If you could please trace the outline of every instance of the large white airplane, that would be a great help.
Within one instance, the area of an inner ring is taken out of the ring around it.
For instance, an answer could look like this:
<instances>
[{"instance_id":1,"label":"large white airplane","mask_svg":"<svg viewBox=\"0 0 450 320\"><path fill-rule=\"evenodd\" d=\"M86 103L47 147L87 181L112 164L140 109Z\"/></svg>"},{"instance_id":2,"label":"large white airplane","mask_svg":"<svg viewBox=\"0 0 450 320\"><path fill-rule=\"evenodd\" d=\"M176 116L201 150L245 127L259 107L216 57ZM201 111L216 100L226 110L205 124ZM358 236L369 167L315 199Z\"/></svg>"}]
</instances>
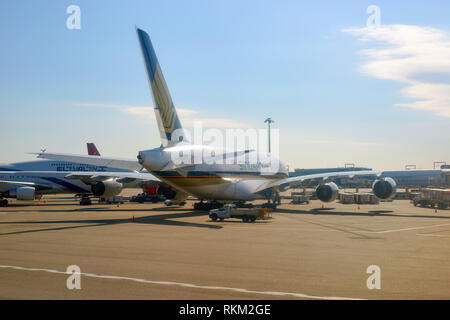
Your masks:
<instances>
[{"instance_id":1,"label":"large white airplane","mask_svg":"<svg viewBox=\"0 0 450 320\"><path fill-rule=\"evenodd\" d=\"M95 196L106 199L120 194L123 188L142 188L142 183L150 181L158 184L159 180L147 173L131 172L67 172L45 171L0 171L0 206L7 206L8 200L3 198L15 198L18 200L30 200L39 199L46 194L76 194L87 195L92 194Z\"/></svg>"},{"instance_id":2,"label":"large white airplane","mask_svg":"<svg viewBox=\"0 0 450 320\"><path fill-rule=\"evenodd\" d=\"M3 198L15 198L19 200L30 200L39 199L46 194L80 194L86 198L89 194L106 199L113 196L120 194L123 188L142 188L144 184L151 185L156 184L160 184L160 181L152 175L145 171L138 172L124 169L110 168L106 166L96 166L85 164L54 160L36 160L7 164L0 164L0 206L7 206L8 200ZM99 156L100 154L93 143L87 143L88 154L94 156ZM162 186L159 191L164 193L168 187Z\"/></svg>"},{"instance_id":3,"label":"large white airplane","mask_svg":"<svg viewBox=\"0 0 450 320\"><path fill-rule=\"evenodd\" d=\"M149 36L145 31L136 28L138 38L143 56L154 104L154 109L162 143L160 147L138 152L138 161L131 159L120 159L111 157L74 155L51 153L38 153L38 158L61 160L100 166L106 166L125 169L138 170L143 167L162 181L168 184L176 194L176 199L180 200L190 195L210 202L206 203L201 202L196 204L197 209L208 209L218 201L251 201L257 199L268 199L268 204L277 196L279 192L304 181L318 180L319 184L316 190L318 198L325 202L334 201L338 195L339 187L328 179L339 177L372 176L374 180L372 187L375 195L383 200L392 197L396 191L396 184L393 179L384 175L382 171L363 171L327 173L293 177L289 178L286 168L280 161L270 154L257 152L253 150L233 151L229 152L206 145L195 145L189 142L184 132L169 92L158 61ZM179 164L175 159L179 159L180 153L191 155L197 153L213 155L223 162L217 161L211 164L204 161ZM253 153L257 160L254 164L248 165L248 156ZM277 164L274 168L272 164L268 172L266 163ZM265 159L264 163L259 159Z\"/></svg>"},{"instance_id":4,"label":"large white airplane","mask_svg":"<svg viewBox=\"0 0 450 320\"><path fill-rule=\"evenodd\" d=\"M58 171L72 172L76 171L89 172L129 172L130 170L123 169L117 168L112 168L105 166L98 166L81 163L77 163L65 161L53 160L34 160L30 161L17 162L6 164L0 164L0 171ZM94 143L87 143L87 149L88 155L100 156L100 154Z\"/></svg>"}]
</instances>

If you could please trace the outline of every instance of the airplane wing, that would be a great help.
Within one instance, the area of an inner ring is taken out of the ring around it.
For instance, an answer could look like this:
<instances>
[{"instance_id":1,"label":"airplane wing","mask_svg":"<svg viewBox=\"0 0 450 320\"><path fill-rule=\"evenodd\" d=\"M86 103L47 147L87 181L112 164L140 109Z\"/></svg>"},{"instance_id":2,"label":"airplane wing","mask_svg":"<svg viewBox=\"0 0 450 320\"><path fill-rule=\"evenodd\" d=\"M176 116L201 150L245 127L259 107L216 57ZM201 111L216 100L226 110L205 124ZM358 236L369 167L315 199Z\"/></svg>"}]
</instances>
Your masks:
<instances>
[{"instance_id":1,"label":"airplane wing","mask_svg":"<svg viewBox=\"0 0 450 320\"><path fill-rule=\"evenodd\" d=\"M20 187L34 187L36 191L48 190L52 189L52 187L47 185L32 183L34 182L26 182L10 181L0 180L0 192L5 192L12 189Z\"/></svg>"},{"instance_id":2,"label":"airplane wing","mask_svg":"<svg viewBox=\"0 0 450 320\"><path fill-rule=\"evenodd\" d=\"M114 168L124 169L129 170L138 171L143 167L138 163L137 159L132 159L116 158L101 156L78 155L41 152L32 154L37 154L37 158L41 158L55 160L86 164L91 165L98 166L102 166Z\"/></svg>"},{"instance_id":3,"label":"airplane wing","mask_svg":"<svg viewBox=\"0 0 450 320\"><path fill-rule=\"evenodd\" d=\"M116 179L117 182L122 183L127 183L132 182L137 180L144 181L150 181L159 182L161 181L149 173L129 172L74 172L65 176L64 178L70 180L80 180L87 184L92 184L97 182L104 181L110 179Z\"/></svg>"},{"instance_id":4,"label":"airplane wing","mask_svg":"<svg viewBox=\"0 0 450 320\"><path fill-rule=\"evenodd\" d=\"M273 188L286 189L294 185L297 185L307 181L325 181L333 178L346 177L351 179L357 177L373 177L377 178L383 175L382 171L365 170L363 171L355 171L335 172L315 174L299 176L292 177L278 180L270 181L265 184L260 186L255 192L256 193L269 189Z\"/></svg>"}]
</instances>

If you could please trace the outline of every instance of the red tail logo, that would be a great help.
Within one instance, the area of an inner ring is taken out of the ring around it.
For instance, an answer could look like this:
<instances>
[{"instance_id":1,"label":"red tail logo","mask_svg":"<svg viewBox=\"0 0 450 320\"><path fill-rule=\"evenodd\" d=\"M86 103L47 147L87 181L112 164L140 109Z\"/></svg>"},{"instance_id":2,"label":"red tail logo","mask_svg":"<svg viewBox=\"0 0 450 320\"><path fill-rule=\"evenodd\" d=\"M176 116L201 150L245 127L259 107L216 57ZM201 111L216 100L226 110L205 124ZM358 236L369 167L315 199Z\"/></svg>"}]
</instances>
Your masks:
<instances>
[{"instance_id":1,"label":"red tail logo","mask_svg":"<svg viewBox=\"0 0 450 320\"><path fill-rule=\"evenodd\" d=\"M87 145L88 155L99 156L100 156L100 154L96 147L94 143L87 143Z\"/></svg>"}]
</instances>

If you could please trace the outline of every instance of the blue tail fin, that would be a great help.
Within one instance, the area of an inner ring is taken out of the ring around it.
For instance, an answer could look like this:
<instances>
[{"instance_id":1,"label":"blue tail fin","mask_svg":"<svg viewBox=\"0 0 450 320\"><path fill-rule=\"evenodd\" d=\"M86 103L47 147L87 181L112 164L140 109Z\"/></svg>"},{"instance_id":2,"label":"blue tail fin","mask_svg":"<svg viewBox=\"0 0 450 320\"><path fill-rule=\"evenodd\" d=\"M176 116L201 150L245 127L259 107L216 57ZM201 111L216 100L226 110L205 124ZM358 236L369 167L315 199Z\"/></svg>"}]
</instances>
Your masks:
<instances>
[{"instance_id":1,"label":"blue tail fin","mask_svg":"<svg viewBox=\"0 0 450 320\"><path fill-rule=\"evenodd\" d=\"M136 29L140 45L146 68L147 74L154 103L154 108L157 121L162 142L165 146L178 142L179 141L172 141L172 133L178 129L182 129L182 127L168 89L149 36L146 32L136 27Z\"/></svg>"}]
</instances>

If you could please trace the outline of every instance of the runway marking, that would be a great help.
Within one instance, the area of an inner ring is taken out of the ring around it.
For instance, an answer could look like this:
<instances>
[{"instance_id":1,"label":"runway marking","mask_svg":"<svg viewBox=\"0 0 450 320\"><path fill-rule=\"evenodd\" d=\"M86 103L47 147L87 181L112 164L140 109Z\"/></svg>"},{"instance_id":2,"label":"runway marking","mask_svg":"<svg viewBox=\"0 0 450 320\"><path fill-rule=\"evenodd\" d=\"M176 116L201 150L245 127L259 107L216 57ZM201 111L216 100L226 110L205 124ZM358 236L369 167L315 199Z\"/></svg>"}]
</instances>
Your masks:
<instances>
[{"instance_id":1,"label":"runway marking","mask_svg":"<svg viewBox=\"0 0 450 320\"><path fill-rule=\"evenodd\" d=\"M259 291L240 288L199 285L187 283L168 281L160 281L150 280L128 277L105 275L99 275L91 273L82 273L79 274L87 277L107 279L118 280L125 280L143 283L172 286L178 286L198 289L215 290L223 290L244 293L278 296L292 296L298 298L326 300L365 300L361 299L344 297L337 297L317 296L299 293L270 291ZM38 271L52 273L69 275L66 272L52 269L30 268L18 266L0 265L0 268L27 271Z\"/></svg>"},{"instance_id":2,"label":"runway marking","mask_svg":"<svg viewBox=\"0 0 450 320\"><path fill-rule=\"evenodd\" d=\"M389 230L381 231L367 231L365 232L371 233L375 233L379 234L386 233L397 232L415 230L429 228L437 227L442 226L446 226L450 225L450 223L446 223L448 224L443 224L427 226L417 227L408 228L400 229ZM365 231L360 231L363 232Z\"/></svg>"},{"instance_id":3,"label":"runway marking","mask_svg":"<svg viewBox=\"0 0 450 320\"><path fill-rule=\"evenodd\" d=\"M450 238L450 236L444 235L428 234L417 234L415 235L423 236L438 237L446 238Z\"/></svg>"}]
</instances>

